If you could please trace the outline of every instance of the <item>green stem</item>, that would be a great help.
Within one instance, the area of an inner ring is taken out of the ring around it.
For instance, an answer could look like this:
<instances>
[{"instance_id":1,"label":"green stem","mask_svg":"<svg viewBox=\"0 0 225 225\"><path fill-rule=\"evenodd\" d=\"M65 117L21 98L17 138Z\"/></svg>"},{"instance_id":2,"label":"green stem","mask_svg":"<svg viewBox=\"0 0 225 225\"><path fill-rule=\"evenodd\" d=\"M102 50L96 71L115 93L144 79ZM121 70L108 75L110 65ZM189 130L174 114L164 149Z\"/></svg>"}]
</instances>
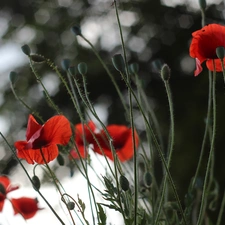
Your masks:
<instances>
[{"instance_id":1,"label":"green stem","mask_svg":"<svg viewBox=\"0 0 225 225\"><path fill-rule=\"evenodd\" d=\"M209 84L208 99L208 103L207 114L205 128L204 135L201 148L201 151L197 167L192 183L192 189L193 189L197 179L200 169L202 162L203 157L206 143L206 140L208 132L210 121L211 116L212 100L212 76L210 70L209 73Z\"/></svg>"},{"instance_id":2,"label":"green stem","mask_svg":"<svg viewBox=\"0 0 225 225\"><path fill-rule=\"evenodd\" d=\"M171 93L171 92L168 81L166 80L164 80L164 82L168 99L169 104L170 120L170 136L168 152L168 155L167 166L169 170L170 166L170 165L172 157L173 150L174 144L174 120L173 103ZM168 173L166 173L164 178L162 191L158 210L155 221L155 224L158 224L158 222L160 215L163 202L164 197L166 190L167 183ZM168 200L166 195L166 201Z\"/></svg>"},{"instance_id":3,"label":"green stem","mask_svg":"<svg viewBox=\"0 0 225 225\"><path fill-rule=\"evenodd\" d=\"M207 189L208 179L210 172L210 168L212 155L214 150L215 137L216 133L216 95L215 91L216 77L216 73L214 70L213 75L212 91L213 105L213 117L212 134L212 138L210 150L208 159L206 171L203 188L202 195L202 199L198 218L197 225L201 225L202 223L203 215L205 211L206 203Z\"/></svg>"},{"instance_id":4,"label":"green stem","mask_svg":"<svg viewBox=\"0 0 225 225\"><path fill-rule=\"evenodd\" d=\"M220 209L217 220L216 225L220 225L222 220L222 218L224 214L223 213L225 205L225 190L224 192L222 202L221 201Z\"/></svg>"}]
</instances>

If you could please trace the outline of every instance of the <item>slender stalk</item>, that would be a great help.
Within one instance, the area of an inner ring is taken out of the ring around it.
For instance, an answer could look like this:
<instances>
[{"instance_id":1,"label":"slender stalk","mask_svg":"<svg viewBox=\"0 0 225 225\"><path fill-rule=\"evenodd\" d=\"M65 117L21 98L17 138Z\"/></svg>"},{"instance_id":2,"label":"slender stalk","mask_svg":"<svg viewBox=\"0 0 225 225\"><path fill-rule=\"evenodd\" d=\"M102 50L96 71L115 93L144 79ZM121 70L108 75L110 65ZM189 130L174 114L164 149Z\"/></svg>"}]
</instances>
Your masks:
<instances>
[{"instance_id":1,"label":"slender stalk","mask_svg":"<svg viewBox=\"0 0 225 225\"><path fill-rule=\"evenodd\" d=\"M138 184L137 165L137 156L136 149L135 136L134 123L133 110L132 95L130 90L128 87L129 104L130 118L130 122L132 131L132 135L134 158L133 156L134 164L134 225L137 225L138 221L137 220L138 200ZM116 16L120 33L120 37L122 44L123 53L124 57L125 65L127 76L127 81L130 85L130 75L128 69L126 53L124 41L123 34L118 11L117 4L116 0L114 0L114 4L116 13Z\"/></svg>"},{"instance_id":2,"label":"slender stalk","mask_svg":"<svg viewBox=\"0 0 225 225\"><path fill-rule=\"evenodd\" d=\"M46 96L46 98L50 105L58 114L62 114L62 113L58 107L53 101L50 96L47 90L42 82L40 77L34 67L31 58L30 61L30 66L34 75L35 75L36 79L41 85L43 89Z\"/></svg>"},{"instance_id":3,"label":"slender stalk","mask_svg":"<svg viewBox=\"0 0 225 225\"><path fill-rule=\"evenodd\" d=\"M43 159L46 167L50 174L50 175L53 180L54 184L61 196L62 198L63 196L63 195L59 186L57 182L58 182L58 180L53 172L50 168L47 162L46 161L45 157L43 153L42 148L40 148L40 152ZM73 217L70 210L67 208L68 210L68 212L70 216L73 223L73 225L76 225Z\"/></svg>"},{"instance_id":4,"label":"slender stalk","mask_svg":"<svg viewBox=\"0 0 225 225\"><path fill-rule=\"evenodd\" d=\"M205 128L202 144L201 149L200 155L196 171L194 177L192 181L192 189L193 189L197 179L200 169L202 162L203 157L206 143L206 140L208 132L211 117L212 101L212 75L210 71L209 72L209 80L208 97L208 103L207 114Z\"/></svg>"},{"instance_id":5,"label":"slender stalk","mask_svg":"<svg viewBox=\"0 0 225 225\"><path fill-rule=\"evenodd\" d=\"M212 91L213 105L213 116L212 133L212 138L210 150L208 160L206 171L203 188L202 194L202 198L201 203L197 225L201 225L202 223L203 215L205 211L205 209L207 198L206 200L207 194L207 189L208 179L210 172L210 168L212 155L214 150L215 137L216 133L216 95L215 91L216 77L216 73L214 70L213 75Z\"/></svg>"},{"instance_id":6,"label":"slender stalk","mask_svg":"<svg viewBox=\"0 0 225 225\"><path fill-rule=\"evenodd\" d=\"M170 120L170 136L168 152L168 156L167 165L168 169L169 169L172 157L173 150L174 146L174 116L173 103L172 99L171 92L168 80L164 80L164 82L168 99L169 104ZM165 195L167 183L168 174L166 173L164 178L162 190L161 197L159 204L158 210L155 221L155 224L158 224L158 222L160 215L163 201L164 197L166 197L166 199L165 200L167 201L167 196L166 196Z\"/></svg>"},{"instance_id":7,"label":"slender stalk","mask_svg":"<svg viewBox=\"0 0 225 225\"><path fill-rule=\"evenodd\" d=\"M225 203L225 189L224 191L223 198L221 203L219 212L217 220L216 225L221 225L222 218L224 214L223 211L224 213Z\"/></svg>"}]
</instances>

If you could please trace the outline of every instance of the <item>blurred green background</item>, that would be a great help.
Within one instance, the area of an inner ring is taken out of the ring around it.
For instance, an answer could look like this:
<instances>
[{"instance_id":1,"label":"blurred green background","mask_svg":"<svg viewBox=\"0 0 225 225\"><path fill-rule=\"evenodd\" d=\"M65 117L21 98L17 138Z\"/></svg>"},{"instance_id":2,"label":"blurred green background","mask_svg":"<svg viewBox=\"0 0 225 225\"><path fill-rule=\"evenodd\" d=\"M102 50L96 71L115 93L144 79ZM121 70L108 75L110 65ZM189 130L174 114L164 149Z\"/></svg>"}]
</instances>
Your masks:
<instances>
[{"instance_id":1,"label":"blurred green background","mask_svg":"<svg viewBox=\"0 0 225 225\"><path fill-rule=\"evenodd\" d=\"M109 67L121 89L125 91L126 87L119 74L112 66L111 58L114 54L122 53L121 44L114 6L112 1L95 0L53 0L49 1L41 0L36 1L26 0L1 0L0 5L0 80L0 126L3 133L12 145L16 140L24 138L27 119L29 112L16 100L11 91L8 76L10 71L15 70L19 75L19 79L16 85L17 94L34 109L40 112L44 119L48 119L55 113L47 104L42 94L41 89L30 69L28 60L19 48L23 45L28 43L33 53L41 54L50 59L61 69L61 61L66 58L70 59L74 66L83 61L88 64L87 82L91 100L95 105L104 107L107 112L105 116L107 123L123 124L127 121L114 87L105 71L89 47L80 37L76 37L71 33L70 28L75 25L79 25L84 36L92 42ZM208 73L206 68L198 77L194 77L195 62L189 55L189 48L192 32L201 28L201 12L198 6L198 1L185 1L176 3L172 1L146 0L119 0L118 5L127 53L128 63L138 62L140 66L139 74L151 104L161 124L161 129L165 143L167 142L169 126L169 117L168 104L163 83L159 76L159 70L164 63L168 64L171 69L171 77L170 81L173 97L175 110L175 148L171 170L180 195L185 196L191 178L194 174L197 163L204 131L208 97ZM224 114L225 110L225 91L222 75L218 73L217 88L218 123L215 152L215 177L220 184L220 194L222 194L225 185L224 156L225 144L224 140L225 130ZM71 104L70 98L54 73L45 65L41 64L37 66L40 75L55 102L74 123L78 123L79 119ZM207 6L206 15L206 23L224 23L224 16L225 8L222 0ZM2 140L0 155L0 173L9 174L17 165L10 152ZM216 212L209 212L213 219L217 216ZM204 165L201 170L201 175L204 176ZM206 161L208 152L206 150L205 159Z\"/></svg>"}]
</instances>

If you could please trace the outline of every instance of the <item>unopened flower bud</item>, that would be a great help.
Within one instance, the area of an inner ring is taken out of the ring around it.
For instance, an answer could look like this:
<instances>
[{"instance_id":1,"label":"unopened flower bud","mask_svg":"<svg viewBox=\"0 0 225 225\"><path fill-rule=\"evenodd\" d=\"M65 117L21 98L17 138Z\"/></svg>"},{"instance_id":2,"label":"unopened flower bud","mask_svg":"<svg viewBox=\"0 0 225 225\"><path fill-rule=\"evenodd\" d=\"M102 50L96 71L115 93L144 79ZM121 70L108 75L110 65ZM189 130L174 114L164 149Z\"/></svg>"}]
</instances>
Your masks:
<instances>
[{"instance_id":1,"label":"unopened flower bud","mask_svg":"<svg viewBox=\"0 0 225 225\"><path fill-rule=\"evenodd\" d=\"M18 79L18 74L16 72L12 71L11 71L9 75L10 83L11 81L12 85L14 85Z\"/></svg>"},{"instance_id":2,"label":"unopened flower bud","mask_svg":"<svg viewBox=\"0 0 225 225\"><path fill-rule=\"evenodd\" d=\"M86 63L84 62L82 62L78 64L78 70L81 75L86 75L87 71L88 68Z\"/></svg>"},{"instance_id":3,"label":"unopened flower bud","mask_svg":"<svg viewBox=\"0 0 225 225\"><path fill-rule=\"evenodd\" d=\"M150 172L146 171L148 172L145 172L144 177L144 183L146 187L150 187L152 183L152 178Z\"/></svg>"},{"instance_id":4,"label":"unopened flower bud","mask_svg":"<svg viewBox=\"0 0 225 225\"><path fill-rule=\"evenodd\" d=\"M133 74L137 74L139 70L139 65L137 63L133 63L129 65L130 72Z\"/></svg>"},{"instance_id":5,"label":"unopened flower bud","mask_svg":"<svg viewBox=\"0 0 225 225\"><path fill-rule=\"evenodd\" d=\"M217 47L216 50L216 54L219 59L223 59L225 55L225 50L223 46L219 46L221 47Z\"/></svg>"},{"instance_id":6,"label":"unopened flower bud","mask_svg":"<svg viewBox=\"0 0 225 225\"><path fill-rule=\"evenodd\" d=\"M69 69L70 65L70 60L68 59L63 59L61 62L62 69L65 71L67 71Z\"/></svg>"},{"instance_id":7,"label":"unopened flower bud","mask_svg":"<svg viewBox=\"0 0 225 225\"><path fill-rule=\"evenodd\" d=\"M112 62L116 70L122 73L126 72L125 71L125 63L123 58L121 54L117 54L112 57Z\"/></svg>"},{"instance_id":8,"label":"unopened flower bud","mask_svg":"<svg viewBox=\"0 0 225 225\"><path fill-rule=\"evenodd\" d=\"M72 76L76 76L77 72L77 70L75 66L72 66L68 68L69 74Z\"/></svg>"},{"instance_id":9,"label":"unopened flower bud","mask_svg":"<svg viewBox=\"0 0 225 225\"><path fill-rule=\"evenodd\" d=\"M205 10L207 5L206 2L206 0L199 0L199 3L201 10Z\"/></svg>"},{"instance_id":10,"label":"unopened flower bud","mask_svg":"<svg viewBox=\"0 0 225 225\"><path fill-rule=\"evenodd\" d=\"M37 63L41 63L45 62L45 58L43 56L35 54L31 55L30 54L30 58L33 62Z\"/></svg>"},{"instance_id":11,"label":"unopened flower bud","mask_svg":"<svg viewBox=\"0 0 225 225\"><path fill-rule=\"evenodd\" d=\"M63 166L65 162L63 157L60 153L57 157L57 161L60 166Z\"/></svg>"},{"instance_id":12,"label":"unopened flower bud","mask_svg":"<svg viewBox=\"0 0 225 225\"><path fill-rule=\"evenodd\" d=\"M73 26L71 29L72 33L76 35L81 35L81 28L78 26Z\"/></svg>"},{"instance_id":13,"label":"unopened flower bud","mask_svg":"<svg viewBox=\"0 0 225 225\"><path fill-rule=\"evenodd\" d=\"M67 207L69 210L73 210L75 207L75 203L73 202L69 202L67 203Z\"/></svg>"},{"instance_id":14,"label":"unopened flower bud","mask_svg":"<svg viewBox=\"0 0 225 225\"><path fill-rule=\"evenodd\" d=\"M161 77L164 81L168 81L170 78L171 71L170 70L169 66L166 64L165 63L162 67L161 72Z\"/></svg>"},{"instance_id":15,"label":"unopened flower bud","mask_svg":"<svg viewBox=\"0 0 225 225\"><path fill-rule=\"evenodd\" d=\"M21 49L25 55L30 56L31 50L30 52L30 47L26 44L22 46Z\"/></svg>"},{"instance_id":16,"label":"unopened flower bud","mask_svg":"<svg viewBox=\"0 0 225 225\"><path fill-rule=\"evenodd\" d=\"M129 182L127 178L123 175L121 175L119 179L120 185L123 191L128 191L129 189Z\"/></svg>"},{"instance_id":17,"label":"unopened flower bud","mask_svg":"<svg viewBox=\"0 0 225 225\"><path fill-rule=\"evenodd\" d=\"M40 188L41 184L39 179L38 176L34 175L32 178L32 183L34 190L38 191Z\"/></svg>"}]
</instances>

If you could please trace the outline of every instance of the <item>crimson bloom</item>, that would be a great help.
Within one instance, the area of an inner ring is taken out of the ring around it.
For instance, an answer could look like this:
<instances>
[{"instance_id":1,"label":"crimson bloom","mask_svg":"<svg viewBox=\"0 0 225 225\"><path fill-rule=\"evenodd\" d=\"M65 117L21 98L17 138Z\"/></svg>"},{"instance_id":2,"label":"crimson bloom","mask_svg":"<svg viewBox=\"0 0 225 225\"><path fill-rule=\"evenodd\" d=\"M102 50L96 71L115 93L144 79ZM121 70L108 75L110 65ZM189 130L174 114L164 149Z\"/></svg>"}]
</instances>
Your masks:
<instances>
[{"instance_id":1,"label":"crimson bloom","mask_svg":"<svg viewBox=\"0 0 225 225\"><path fill-rule=\"evenodd\" d=\"M38 207L38 202L36 198L23 197L19 198L16 198L18 199L12 198L11 201L14 211L15 216L18 213L22 215L24 219L29 219L33 217L36 213L37 211L41 209L41 208Z\"/></svg>"},{"instance_id":2,"label":"crimson bloom","mask_svg":"<svg viewBox=\"0 0 225 225\"><path fill-rule=\"evenodd\" d=\"M75 142L78 152L79 150L80 155L82 158L86 158L87 154L84 144L84 140L86 141L86 145L87 145L93 142L93 138L92 131L94 134L96 127L93 121L89 121L88 124L83 126L81 123L76 125L75 126ZM72 157L72 158L76 159L80 158L79 155L75 149L72 149L70 153L70 154Z\"/></svg>"},{"instance_id":3,"label":"crimson bloom","mask_svg":"<svg viewBox=\"0 0 225 225\"><path fill-rule=\"evenodd\" d=\"M30 115L28 120L28 124L26 134L26 141L18 141L13 144L17 150L17 155L18 157L26 160L29 164L34 164L35 162L39 164L44 164L46 160L47 163L55 159L58 155L58 149L57 144L63 145L67 145L69 141L72 134L72 129L71 131L70 123L64 115L58 115L54 116L48 120L45 124L41 125L38 123L32 115ZM45 158L43 160L42 154Z\"/></svg>"},{"instance_id":4,"label":"crimson bloom","mask_svg":"<svg viewBox=\"0 0 225 225\"><path fill-rule=\"evenodd\" d=\"M215 69L218 73L222 71L222 67L221 62L218 58L216 54L216 48L219 47L225 47L225 26L224 26L217 24L210 24L203 27L203 28L192 33L193 38L190 47L190 56L196 59L196 69L194 73L195 77L196 76L202 71L202 67L201 65L205 60L207 68L211 71L214 71L214 67L213 60L215 64ZM223 60L225 64L225 57Z\"/></svg>"},{"instance_id":5,"label":"crimson bloom","mask_svg":"<svg viewBox=\"0 0 225 225\"><path fill-rule=\"evenodd\" d=\"M11 186L11 182L10 179L6 176L0 176L0 212L2 211L6 197L8 193L15 190L19 188L19 186L17 185L13 186L12 184Z\"/></svg>"},{"instance_id":6,"label":"crimson bloom","mask_svg":"<svg viewBox=\"0 0 225 225\"><path fill-rule=\"evenodd\" d=\"M132 129L123 125L110 125L106 127L106 128L113 141L112 143L117 155L118 159L122 162L126 161L132 158L134 153L133 146L132 133ZM93 148L94 152L104 155L113 160L113 156L107 136L104 130L101 130L99 134L98 132L95 136L98 141L98 145L95 141L94 146ZM134 134L136 149L138 146L139 140L136 130Z\"/></svg>"}]
</instances>

